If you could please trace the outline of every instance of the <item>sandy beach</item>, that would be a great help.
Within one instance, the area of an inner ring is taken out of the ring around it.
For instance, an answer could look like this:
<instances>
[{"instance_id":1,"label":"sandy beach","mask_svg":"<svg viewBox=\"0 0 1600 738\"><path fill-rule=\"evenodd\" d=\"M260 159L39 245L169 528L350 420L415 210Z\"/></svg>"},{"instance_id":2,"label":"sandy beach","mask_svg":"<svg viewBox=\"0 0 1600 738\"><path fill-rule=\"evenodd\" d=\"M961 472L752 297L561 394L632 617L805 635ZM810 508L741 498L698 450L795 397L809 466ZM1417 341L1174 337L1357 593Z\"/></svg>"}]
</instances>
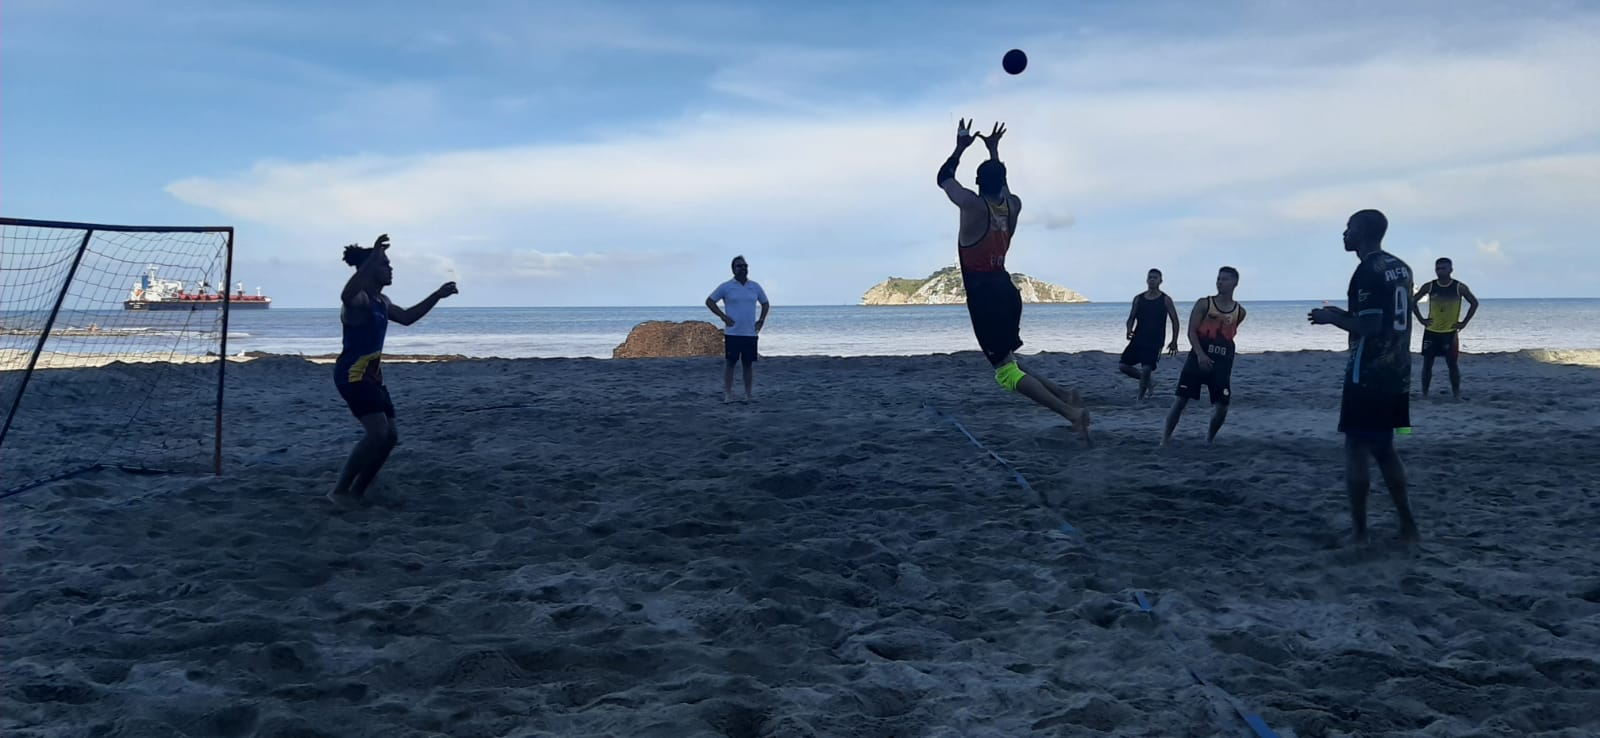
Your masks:
<instances>
[{"instance_id":1,"label":"sandy beach","mask_svg":"<svg viewBox=\"0 0 1600 738\"><path fill-rule=\"evenodd\" d=\"M1465 401L1414 401L1414 435L1399 438L1423 542L1411 550L1394 544L1394 511L1380 483L1370 503L1374 544L1350 546L1337 420L1342 353L1243 354L1235 365L1233 410L1215 445L1204 444L1208 403L1191 403L1170 448L1156 448L1181 361L1163 358L1156 399L1139 405L1113 354L1037 354L1026 365L1085 393L1095 417L1093 449L1074 438L1059 418L997 387L981 355L766 359L757 365L757 402L722 405L719 359L481 360L394 364L384 370L398 409L401 441L364 508L338 511L323 498L360 431L334 390L325 364L273 356L230 365L225 475L184 477L97 472L0 500L0 732L7 736L457 736L1008 736L1249 736L1248 714L1283 736L1600 736L1600 352L1463 355ZM58 405L61 444L95 444L94 407Z\"/></svg>"}]
</instances>

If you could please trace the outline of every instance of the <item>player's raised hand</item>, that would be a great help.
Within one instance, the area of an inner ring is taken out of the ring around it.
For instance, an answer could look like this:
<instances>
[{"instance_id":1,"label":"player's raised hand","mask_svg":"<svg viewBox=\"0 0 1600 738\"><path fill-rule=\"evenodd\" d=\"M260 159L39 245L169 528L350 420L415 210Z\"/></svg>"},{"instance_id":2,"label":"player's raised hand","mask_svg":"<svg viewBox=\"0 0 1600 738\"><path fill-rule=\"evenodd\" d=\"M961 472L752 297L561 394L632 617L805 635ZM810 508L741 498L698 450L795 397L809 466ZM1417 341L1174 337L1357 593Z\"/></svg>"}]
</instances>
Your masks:
<instances>
[{"instance_id":1,"label":"player's raised hand","mask_svg":"<svg viewBox=\"0 0 1600 738\"><path fill-rule=\"evenodd\" d=\"M956 144L958 150L963 150L971 145L975 138L971 132L972 119L959 119Z\"/></svg>"},{"instance_id":2,"label":"player's raised hand","mask_svg":"<svg viewBox=\"0 0 1600 738\"><path fill-rule=\"evenodd\" d=\"M996 122L990 134L978 134L978 138L982 138L992 154L996 152L1001 139L1006 132L1005 124L1001 122Z\"/></svg>"}]
</instances>

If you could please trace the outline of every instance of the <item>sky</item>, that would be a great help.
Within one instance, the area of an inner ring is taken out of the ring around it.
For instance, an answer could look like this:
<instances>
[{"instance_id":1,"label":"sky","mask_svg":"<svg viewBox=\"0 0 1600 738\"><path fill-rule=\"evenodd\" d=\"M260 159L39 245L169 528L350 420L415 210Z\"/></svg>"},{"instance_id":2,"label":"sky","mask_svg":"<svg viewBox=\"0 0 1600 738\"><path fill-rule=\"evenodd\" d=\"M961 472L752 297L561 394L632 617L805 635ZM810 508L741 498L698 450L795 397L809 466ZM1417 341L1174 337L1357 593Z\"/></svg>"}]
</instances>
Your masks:
<instances>
[{"instance_id":1,"label":"sky","mask_svg":"<svg viewBox=\"0 0 1600 738\"><path fill-rule=\"evenodd\" d=\"M1600 295L1600 3L1567 1L1117 2L628 2L221 0L5 0L0 5L0 216L105 223L236 227L235 278L286 307L332 307L349 270L340 260L343 245L390 234L396 302L411 303L447 279L459 282L453 306L641 306L701 304L740 254L777 306L852 304L885 277L921 277L955 262L958 212L937 187L934 174L952 149L958 116L1008 126L1000 149L1023 210L1007 266L1102 301L1125 301L1141 289L1147 268L1160 267L1175 298L1207 295L1222 264L1240 269L1239 300L1342 299L1354 261L1339 239L1350 212L1377 207L1391 220L1386 246L1426 276L1436 256L1452 256L1457 274L1480 298ZM1028 52L1026 72L1008 76L1000 60L1011 47ZM957 176L970 185L982 145L968 150Z\"/></svg>"}]
</instances>

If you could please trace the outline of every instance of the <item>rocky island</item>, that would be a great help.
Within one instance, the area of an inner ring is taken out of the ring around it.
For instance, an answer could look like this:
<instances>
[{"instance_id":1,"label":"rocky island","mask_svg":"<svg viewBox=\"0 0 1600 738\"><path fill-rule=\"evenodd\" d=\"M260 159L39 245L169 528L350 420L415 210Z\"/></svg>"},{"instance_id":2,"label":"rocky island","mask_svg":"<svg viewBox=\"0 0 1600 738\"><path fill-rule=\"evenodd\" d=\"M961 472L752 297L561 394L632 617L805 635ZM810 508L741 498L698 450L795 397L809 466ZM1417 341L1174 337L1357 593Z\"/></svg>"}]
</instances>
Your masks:
<instances>
[{"instance_id":1,"label":"rocky island","mask_svg":"<svg viewBox=\"0 0 1600 738\"><path fill-rule=\"evenodd\" d=\"M959 266L950 266L939 270L923 280L892 277L870 288L863 296L860 304L868 306L962 304L966 301ZM1052 284L1014 271L1011 275L1013 283L1019 288L1023 303L1088 303L1087 298L1071 289Z\"/></svg>"}]
</instances>

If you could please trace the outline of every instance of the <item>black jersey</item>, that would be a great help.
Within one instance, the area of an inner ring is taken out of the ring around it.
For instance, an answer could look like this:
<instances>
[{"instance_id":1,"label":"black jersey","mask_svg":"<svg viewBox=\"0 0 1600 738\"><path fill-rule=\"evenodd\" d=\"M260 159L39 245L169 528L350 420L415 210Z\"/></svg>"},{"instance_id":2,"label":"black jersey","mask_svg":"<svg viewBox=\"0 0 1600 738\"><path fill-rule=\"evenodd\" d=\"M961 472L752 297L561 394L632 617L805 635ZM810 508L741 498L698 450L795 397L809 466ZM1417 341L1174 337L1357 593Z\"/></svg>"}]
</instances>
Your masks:
<instances>
[{"instance_id":1,"label":"black jersey","mask_svg":"<svg viewBox=\"0 0 1600 738\"><path fill-rule=\"evenodd\" d=\"M1367 320L1372 316L1380 316L1382 329L1376 336L1363 337L1353 331L1350 336L1350 353L1345 379L1345 389L1359 388L1367 393L1385 395L1409 395L1412 369L1410 352L1412 323L1410 306L1414 287L1411 271L1407 263L1380 249L1364 259L1351 278L1347 295L1349 313L1358 319Z\"/></svg>"}]
</instances>

